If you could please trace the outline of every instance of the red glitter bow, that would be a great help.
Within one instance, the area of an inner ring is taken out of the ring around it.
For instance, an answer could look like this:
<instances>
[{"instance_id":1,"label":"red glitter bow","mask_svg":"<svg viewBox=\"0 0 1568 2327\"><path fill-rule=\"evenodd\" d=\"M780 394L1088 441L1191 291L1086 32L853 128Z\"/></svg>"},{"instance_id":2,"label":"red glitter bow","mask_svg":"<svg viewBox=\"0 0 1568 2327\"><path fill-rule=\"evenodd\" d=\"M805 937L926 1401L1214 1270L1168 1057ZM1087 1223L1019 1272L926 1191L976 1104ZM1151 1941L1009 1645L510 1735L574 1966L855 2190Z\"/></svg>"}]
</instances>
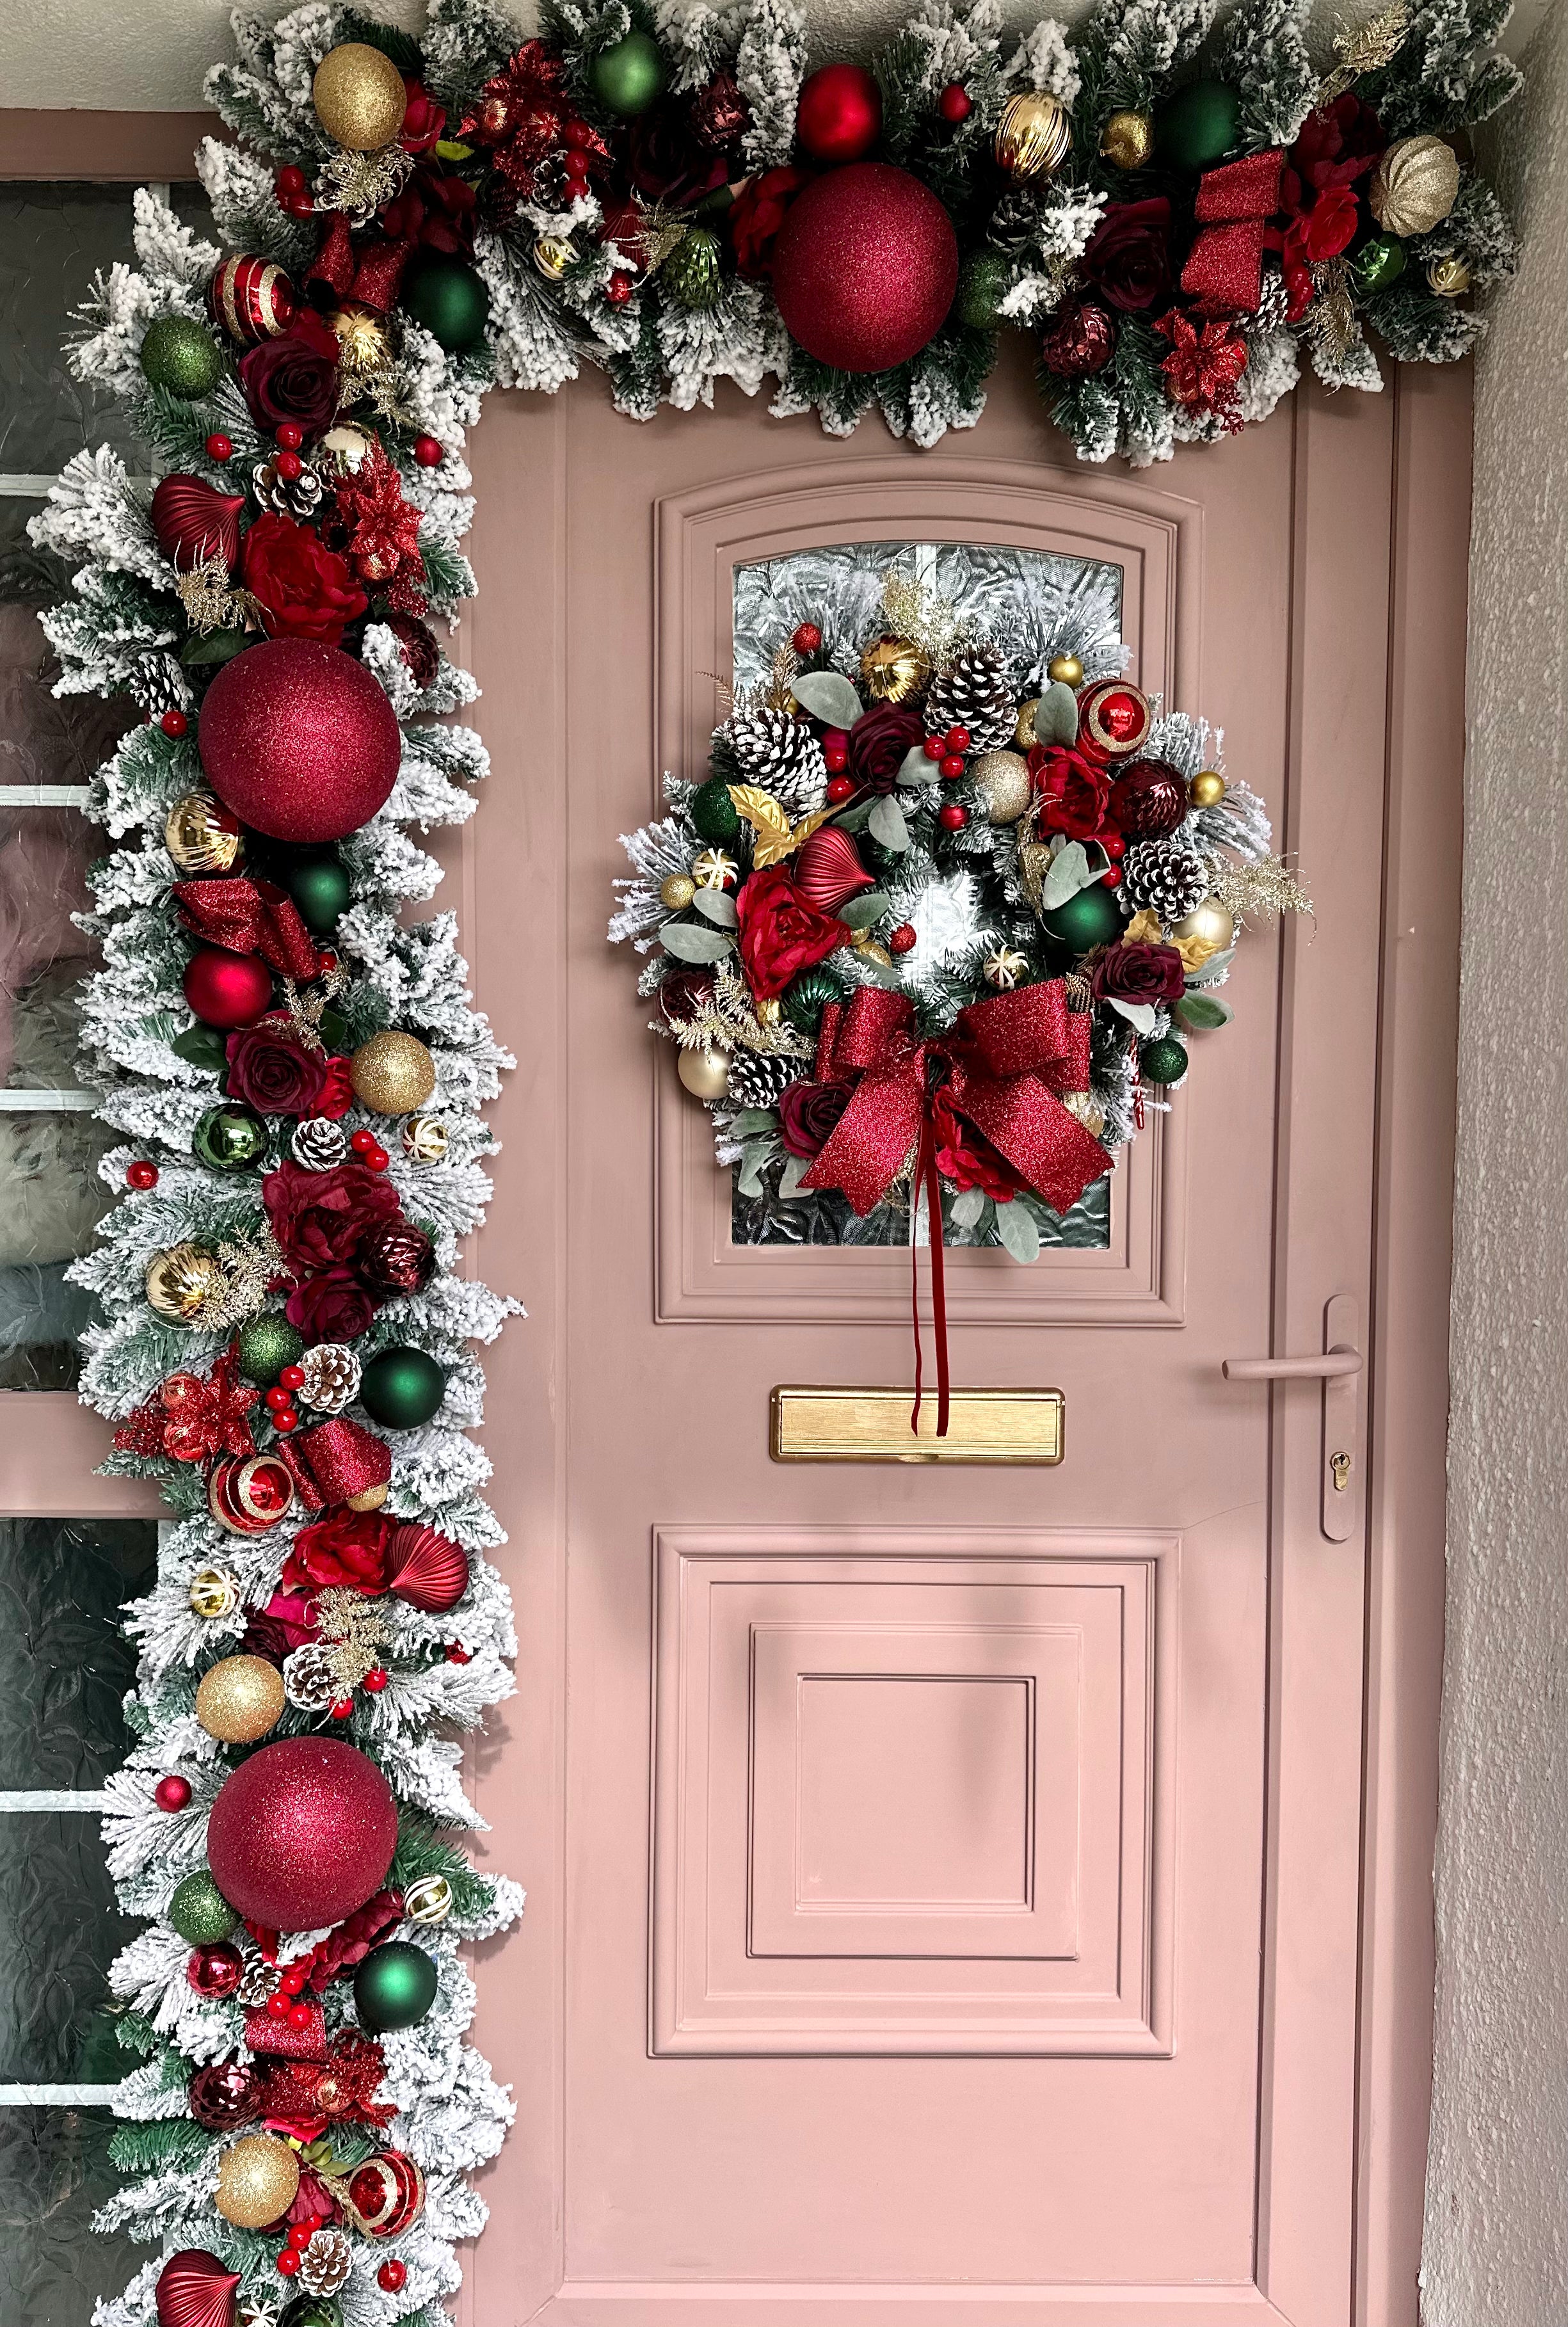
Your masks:
<instances>
[{"instance_id":1,"label":"red glitter bow","mask_svg":"<svg viewBox=\"0 0 1568 2327\"><path fill-rule=\"evenodd\" d=\"M173 891L185 928L203 941L238 954L257 954L271 968L303 984L319 976L322 959L292 899L272 883L238 875L174 883Z\"/></svg>"},{"instance_id":2,"label":"red glitter bow","mask_svg":"<svg viewBox=\"0 0 1568 2327\"><path fill-rule=\"evenodd\" d=\"M415 244L412 238L376 235L357 250L351 239L349 220L341 212L330 213L326 235L307 273L307 283L323 286L340 301L368 307L384 315L396 304L403 272Z\"/></svg>"},{"instance_id":3,"label":"red glitter bow","mask_svg":"<svg viewBox=\"0 0 1568 2327\"><path fill-rule=\"evenodd\" d=\"M1255 313L1260 303L1262 260L1267 219L1279 207L1280 183L1285 157L1283 149L1270 149L1239 158L1204 173L1199 180L1194 215L1200 228L1181 275L1181 287L1206 310Z\"/></svg>"},{"instance_id":4,"label":"red glitter bow","mask_svg":"<svg viewBox=\"0 0 1568 2327\"><path fill-rule=\"evenodd\" d=\"M188 1370L173 1374L115 1430L114 1444L117 1450L148 1456L163 1454L182 1462L200 1463L220 1452L238 1457L251 1456L257 1448L245 1416L261 1395L257 1389L238 1380L237 1355L233 1349L219 1358L206 1381Z\"/></svg>"}]
</instances>

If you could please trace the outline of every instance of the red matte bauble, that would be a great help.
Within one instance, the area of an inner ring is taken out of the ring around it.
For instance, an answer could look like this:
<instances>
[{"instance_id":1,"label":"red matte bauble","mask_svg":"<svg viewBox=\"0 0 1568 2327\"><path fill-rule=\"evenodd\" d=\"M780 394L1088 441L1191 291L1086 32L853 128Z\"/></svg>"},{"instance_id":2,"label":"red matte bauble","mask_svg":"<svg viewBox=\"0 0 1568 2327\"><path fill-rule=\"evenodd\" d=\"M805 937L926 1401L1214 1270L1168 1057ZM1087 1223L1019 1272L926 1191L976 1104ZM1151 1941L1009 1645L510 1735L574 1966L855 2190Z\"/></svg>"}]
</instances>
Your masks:
<instances>
[{"instance_id":1,"label":"red matte bauble","mask_svg":"<svg viewBox=\"0 0 1568 2327\"><path fill-rule=\"evenodd\" d=\"M817 161L839 164L857 162L871 151L882 132L882 105L880 88L873 73L852 63L826 65L808 76L800 89L796 132L803 150Z\"/></svg>"},{"instance_id":2,"label":"red matte bauble","mask_svg":"<svg viewBox=\"0 0 1568 2327\"><path fill-rule=\"evenodd\" d=\"M417 1522L397 1526L387 1543L385 1569L390 1592L406 1604L426 1612L446 1612L456 1605L468 1588L471 1565L463 1548L438 1531Z\"/></svg>"},{"instance_id":3,"label":"red matte bauble","mask_svg":"<svg viewBox=\"0 0 1568 2327\"><path fill-rule=\"evenodd\" d=\"M254 2065L231 2060L199 2067L191 2077L188 2091L188 2104L192 2119L205 2129L216 2133L228 2131L255 2120L261 2114L264 2096L261 2074Z\"/></svg>"},{"instance_id":4,"label":"red matte bauble","mask_svg":"<svg viewBox=\"0 0 1568 2327\"><path fill-rule=\"evenodd\" d=\"M1189 805L1186 781L1176 769L1159 760L1143 758L1129 762L1113 782L1111 799L1112 814L1122 834L1131 841L1170 836L1186 818Z\"/></svg>"},{"instance_id":5,"label":"red matte bauble","mask_svg":"<svg viewBox=\"0 0 1568 2327\"><path fill-rule=\"evenodd\" d=\"M818 913L832 915L854 895L875 886L873 879L866 871L851 837L837 826L821 827L807 837L797 857L795 882L797 888Z\"/></svg>"},{"instance_id":6,"label":"red matte bauble","mask_svg":"<svg viewBox=\"0 0 1568 2327\"><path fill-rule=\"evenodd\" d=\"M209 1815L208 1866L222 1894L244 1918L275 1930L305 1930L334 1925L356 1911L381 1886L390 1866L397 1837L397 1813L391 1790L377 1765L348 1743L324 1736L283 1739L253 1753L227 1778Z\"/></svg>"},{"instance_id":7,"label":"red matte bauble","mask_svg":"<svg viewBox=\"0 0 1568 2327\"><path fill-rule=\"evenodd\" d=\"M198 735L201 763L215 792L243 823L271 837L296 844L340 840L363 825L384 805L397 779L402 752L397 717L384 690L362 663L340 649L301 639L276 639L248 648L224 665L211 682L202 706Z\"/></svg>"},{"instance_id":8,"label":"red matte bauble","mask_svg":"<svg viewBox=\"0 0 1568 2327\"><path fill-rule=\"evenodd\" d=\"M181 2249L169 2256L156 2281L154 2302L160 2327L231 2327L236 2315L236 2291L241 2280L238 2274L229 2271L219 2258L204 2249Z\"/></svg>"},{"instance_id":9,"label":"red matte bauble","mask_svg":"<svg viewBox=\"0 0 1568 2327\"><path fill-rule=\"evenodd\" d=\"M190 571L217 555L231 571L238 561L239 544L238 514L245 505L243 496L225 494L199 477L175 472L163 478L151 496L150 517L155 538L165 557L181 571Z\"/></svg>"},{"instance_id":10,"label":"red matte bauble","mask_svg":"<svg viewBox=\"0 0 1568 2327\"><path fill-rule=\"evenodd\" d=\"M957 285L958 253L953 225L938 198L906 171L880 163L862 163L819 176L796 195L774 245L773 287L777 304L790 334L817 360L852 373L892 368L912 358L931 341L948 313Z\"/></svg>"},{"instance_id":11,"label":"red matte bauble","mask_svg":"<svg viewBox=\"0 0 1568 2327\"><path fill-rule=\"evenodd\" d=\"M215 947L202 947L191 958L182 978L185 998L198 1020L214 1028L231 1029L252 1025L268 1008L272 996L272 972L257 956L235 954Z\"/></svg>"}]
</instances>

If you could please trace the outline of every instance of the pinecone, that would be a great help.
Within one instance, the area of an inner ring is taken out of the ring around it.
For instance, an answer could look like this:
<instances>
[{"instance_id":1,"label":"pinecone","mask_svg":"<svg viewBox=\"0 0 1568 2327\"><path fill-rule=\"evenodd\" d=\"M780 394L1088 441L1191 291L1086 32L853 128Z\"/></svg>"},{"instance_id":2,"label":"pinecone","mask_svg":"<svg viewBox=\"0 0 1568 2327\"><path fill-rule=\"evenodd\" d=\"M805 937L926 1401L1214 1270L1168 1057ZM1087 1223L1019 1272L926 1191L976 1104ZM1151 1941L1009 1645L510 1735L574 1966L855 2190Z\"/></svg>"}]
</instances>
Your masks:
<instances>
[{"instance_id":1,"label":"pinecone","mask_svg":"<svg viewBox=\"0 0 1568 2327\"><path fill-rule=\"evenodd\" d=\"M342 1164L350 1154L348 1136L341 1123L324 1116L303 1118L297 1125L292 1137L291 1151L294 1161L304 1168L320 1172L329 1171Z\"/></svg>"},{"instance_id":2,"label":"pinecone","mask_svg":"<svg viewBox=\"0 0 1568 2327\"><path fill-rule=\"evenodd\" d=\"M247 1965L235 1993L237 2001L247 2009L263 2009L277 1987L278 1977L275 1967L259 1958Z\"/></svg>"},{"instance_id":3,"label":"pinecone","mask_svg":"<svg viewBox=\"0 0 1568 2327\"><path fill-rule=\"evenodd\" d=\"M968 731L970 752L981 752L1012 742L1016 725L1017 702L1003 656L992 646L976 642L961 648L932 680L923 709L929 733L938 734L956 725Z\"/></svg>"},{"instance_id":4,"label":"pinecone","mask_svg":"<svg viewBox=\"0 0 1568 2327\"><path fill-rule=\"evenodd\" d=\"M301 2286L311 2294L326 2297L338 2292L349 2279L352 2262L352 2249L349 2238L341 2230L331 2227L316 2230L302 2253L297 2276Z\"/></svg>"},{"instance_id":5,"label":"pinecone","mask_svg":"<svg viewBox=\"0 0 1568 2327\"><path fill-rule=\"evenodd\" d=\"M314 513L322 498L323 487L320 475L307 464L294 479L285 479L279 475L273 461L259 462L252 471L252 488L264 510L297 519L307 519Z\"/></svg>"},{"instance_id":6,"label":"pinecone","mask_svg":"<svg viewBox=\"0 0 1568 2327\"><path fill-rule=\"evenodd\" d=\"M318 1643L311 1642L295 1649L286 1657L283 1667L286 1697L291 1704L303 1712L324 1711L340 1697L341 1690L330 1650Z\"/></svg>"},{"instance_id":7,"label":"pinecone","mask_svg":"<svg viewBox=\"0 0 1568 2327\"><path fill-rule=\"evenodd\" d=\"M732 748L743 780L767 789L792 816L802 816L822 806L827 776L820 745L807 723L787 711L766 704L738 705L723 731Z\"/></svg>"},{"instance_id":8,"label":"pinecone","mask_svg":"<svg viewBox=\"0 0 1568 2327\"><path fill-rule=\"evenodd\" d=\"M307 1350L299 1361L304 1378L299 1393L312 1408L332 1414L340 1412L358 1393L361 1377L361 1361L350 1345L322 1342Z\"/></svg>"},{"instance_id":9,"label":"pinecone","mask_svg":"<svg viewBox=\"0 0 1568 2327\"><path fill-rule=\"evenodd\" d=\"M775 1107L782 1091L791 1083L800 1079L808 1062L791 1057L738 1049L732 1054L726 1096L728 1105L735 1109L766 1110Z\"/></svg>"},{"instance_id":10,"label":"pinecone","mask_svg":"<svg viewBox=\"0 0 1568 2327\"><path fill-rule=\"evenodd\" d=\"M1167 838L1138 842L1127 847L1123 863L1125 898L1136 909L1153 909L1167 925L1181 920L1197 908L1209 892L1210 875L1206 861L1192 850Z\"/></svg>"}]
</instances>

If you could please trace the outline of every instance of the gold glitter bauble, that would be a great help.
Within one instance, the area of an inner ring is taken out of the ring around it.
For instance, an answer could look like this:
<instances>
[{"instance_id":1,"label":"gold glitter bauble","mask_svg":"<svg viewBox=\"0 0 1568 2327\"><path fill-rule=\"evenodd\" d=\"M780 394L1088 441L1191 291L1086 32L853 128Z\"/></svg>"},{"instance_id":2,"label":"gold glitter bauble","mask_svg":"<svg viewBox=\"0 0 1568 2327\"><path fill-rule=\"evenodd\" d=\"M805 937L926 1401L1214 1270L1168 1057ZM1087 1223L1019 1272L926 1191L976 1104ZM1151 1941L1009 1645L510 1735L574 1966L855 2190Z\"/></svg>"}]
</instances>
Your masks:
<instances>
[{"instance_id":1,"label":"gold glitter bauble","mask_svg":"<svg viewBox=\"0 0 1568 2327\"><path fill-rule=\"evenodd\" d=\"M1076 688L1081 684L1085 673L1081 659L1070 653L1054 657L1048 666L1048 678L1053 683L1059 683Z\"/></svg>"},{"instance_id":2,"label":"gold glitter bauble","mask_svg":"<svg viewBox=\"0 0 1568 2327\"><path fill-rule=\"evenodd\" d=\"M1021 751L1026 752L1033 746L1036 741L1033 722L1035 714L1039 707L1040 698L1029 698L1019 706L1015 723L1014 741Z\"/></svg>"},{"instance_id":3,"label":"gold glitter bauble","mask_svg":"<svg viewBox=\"0 0 1568 2327\"><path fill-rule=\"evenodd\" d=\"M1458 194L1460 177L1459 163L1451 147L1436 136L1423 134L1396 141L1385 152L1367 186L1367 201L1375 219L1386 232L1406 238L1430 231L1451 213Z\"/></svg>"},{"instance_id":4,"label":"gold glitter bauble","mask_svg":"<svg viewBox=\"0 0 1568 2327\"><path fill-rule=\"evenodd\" d=\"M552 236L542 236L536 241L532 254L533 263L537 272L548 282L560 282L576 254L574 247L568 238Z\"/></svg>"},{"instance_id":5,"label":"gold glitter bauble","mask_svg":"<svg viewBox=\"0 0 1568 2327\"><path fill-rule=\"evenodd\" d=\"M1199 808L1209 808L1218 805L1226 796L1227 788L1225 777L1217 770L1204 770L1193 777L1190 785L1190 797L1193 806Z\"/></svg>"},{"instance_id":6,"label":"gold glitter bauble","mask_svg":"<svg viewBox=\"0 0 1568 2327\"><path fill-rule=\"evenodd\" d=\"M1233 915L1217 898L1209 897L1171 928L1171 936L1177 939L1195 939L1218 952L1227 950L1235 941L1235 924Z\"/></svg>"},{"instance_id":7,"label":"gold glitter bauble","mask_svg":"<svg viewBox=\"0 0 1568 2327\"><path fill-rule=\"evenodd\" d=\"M145 1295L154 1311L169 1322L184 1325L195 1325L202 1305L222 1294L228 1285L224 1271L213 1255L196 1244L184 1241L155 1255L145 1269Z\"/></svg>"},{"instance_id":8,"label":"gold glitter bauble","mask_svg":"<svg viewBox=\"0 0 1568 2327\"><path fill-rule=\"evenodd\" d=\"M353 1052L350 1061L352 1089L360 1104L374 1113L406 1116L424 1107L435 1088L435 1071L430 1051L415 1035L390 1029L371 1037Z\"/></svg>"},{"instance_id":9,"label":"gold glitter bauble","mask_svg":"<svg viewBox=\"0 0 1568 2327\"><path fill-rule=\"evenodd\" d=\"M205 1620L219 1618L230 1612L239 1603L239 1586L238 1579L227 1571L213 1565L206 1565L195 1571L191 1579L188 1594L189 1604L192 1613Z\"/></svg>"},{"instance_id":10,"label":"gold glitter bauble","mask_svg":"<svg viewBox=\"0 0 1568 2327\"><path fill-rule=\"evenodd\" d=\"M738 862L720 849L710 848L700 853L693 862L691 873L697 888L722 892L739 873Z\"/></svg>"},{"instance_id":11,"label":"gold glitter bauble","mask_svg":"<svg viewBox=\"0 0 1568 2327\"><path fill-rule=\"evenodd\" d=\"M450 1881L442 1874L430 1874L415 1880L404 1893L403 1912L406 1920L415 1924L434 1925L443 1921L452 1911L453 1896Z\"/></svg>"},{"instance_id":12,"label":"gold glitter bauble","mask_svg":"<svg viewBox=\"0 0 1568 2327\"><path fill-rule=\"evenodd\" d=\"M387 1501L389 1483L383 1481L343 1499L346 1508L362 1513L378 1509Z\"/></svg>"},{"instance_id":13,"label":"gold glitter bauble","mask_svg":"<svg viewBox=\"0 0 1568 2327\"><path fill-rule=\"evenodd\" d=\"M677 1074L685 1089L695 1097L705 1101L721 1100L727 1092L729 1078L729 1061L726 1052L714 1050L681 1050L677 1061Z\"/></svg>"},{"instance_id":14,"label":"gold glitter bauble","mask_svg":"<svg viewBox=\"0 0 1568 2327\"><path fill-rule=\"evenodd\" d=\"M385 320L373 310L364 305L349 304L334 312L329 321L339 343L340 361L344 374L353 380L367 381L387 369L392 357Z\"/></svg>"},{"instance_id":15,"label":"gold glitter bauble","mask_svg":"<svg viewBox=\"0 0 1568 2327\"><path fill-rule=\"evenodd\" d=\"M1067 156L1071 147L1071 127L1069 111L1056 97L1045 92L1022 92L1011 98L1003 109L995 135L994 150L997 164L1013 179L1027 180L1055 172Z\"/></svg>"},{"instance_id":16,"label":"gold glitter bauble","mask_svg":"<svg viewBox=\"0 0 1568 2327\"><path fill-rule=\"evenodd\" d=\"M227 1743L250 1743L267 1734L280 1718L285 1701L283 1676L278 1668L262 1657L241 1653L222 1659L204 1675L197 1689L195 1707L197 1720L209 1735Z\"/></svg>"},{"instance_id":17,"label":"gold glitter bauble","mask_svg":"<svg viewBox=\"0 0 1568 2327\"><path fill-rule=\"evenodd\" d=\"M989 823L995 827L1015 824L1027 810L1033 790L1028 762L1017 753L1002 748L983 752L973 763L969 772Z\"/></svg>"},{"instance_id":18,"label":"gold glitter bauble","mask_svg":"<svg viewBox=\"0 0 1568 2327\"><path fill-rule=\"evenodd\" d=\"M396 138L404 123L407 101L403 79L396 65L381 51L364 42L347 42L331 50L315 70L312 87L312 102L321 126L338 144L354 152L375 152Z\"/></svg>"},{"instance_id":19,"label":"gold glitter bauble","mask_svg":"<svg viewBox=\"0 0 1568 2327\"><path fill-rule=\"evenodd\" d=\"M401 1141L405 1153L415 1163L433 1164L443 1161L448 1151L450 1135L447 1124L438 1117L416 1113L410 1117L402 1126Z\"/></svg>"},{"instance_id":20,"label":"gold glitter bauble","mask_svg":"<svg viewBox=\"0 0 1568 2327\"><path fill-rule=\"evenodd\" d=\"M1002 946L985 958L982 968L987 983L1001 991L1012 990L1026 977L1029 967L1027 957L1016 949Z\"/></svg>"},{"instance_id":21,"label":"gold glitter bauble","mask_svg":"<svg viewBox=\"0 0 1568 2327\"><path fill-rule=\"evenodd\" d=\"M243 2136L222 2154L214 2203L224 2219L239 2229L262 2229L279 2220L293 2203L300 2183L299 2154L287 2142L267 2134Z\"/></svg>"},{"instance_id":22,"label":"gold glitter bauble","mask_svg":"<svg viewBox=\"0 0 1568 2327\"><path fill-rule=\"evenodd\" d=\"M1148 163L1153 145L1153 125L1149 116L1134 110L1119 110L1109 117L1101 134L1100 154L1115 167L1127 171L1141 169Z\"/></svg>"},{"instance_id":23,"label":"gold glitter bauble","mask_svg":"<svg viewBox=\"0 0 1568 2327\"><path fill-rule=\"evenodd\" d=\"M661 883L658 892L661 903L672 912L678 912L690 906L696 892L696 883L689 873L677 873L669 874Z\"/></svg>"},{"instance_id":24,"label":"gold glitter bauble","mask_svg":"<svg viewBox=\"0 0 1568 2327\"><path fill-rule=\"evenodd\" d=\"M238 863L242 851L243 841L232 818L216 800L201 793L191 793L179 799L169 812L164 827L164 845L178 871L187 874L229 872Z\"/></svg>"},{"instance_id":25,"label":"gold glitter bauble","mask_svg":"<svg viewBox=\"0 0 1568 2327\"><path fill-rule=\"evenodd\" d=\"M1457 298L1461 296L1471 288L1472 278L1470 267L1456 256L1450 255L1430 261L1426 268L1426 279L1431 289L1442 298Z\"/></svg>"},{"instance_id":26,"label":"gold glitter bauble","mask_svg":"<svg viewBox=\"0 0 1568 2327\"><path fill-rule=\"evenodd\" d=\"M890 634L881 637L863 650L859 668L867 691L873 700L898 703L923 689L930 678L930 659L912 642Z\"/></svg>"}]
</instances>

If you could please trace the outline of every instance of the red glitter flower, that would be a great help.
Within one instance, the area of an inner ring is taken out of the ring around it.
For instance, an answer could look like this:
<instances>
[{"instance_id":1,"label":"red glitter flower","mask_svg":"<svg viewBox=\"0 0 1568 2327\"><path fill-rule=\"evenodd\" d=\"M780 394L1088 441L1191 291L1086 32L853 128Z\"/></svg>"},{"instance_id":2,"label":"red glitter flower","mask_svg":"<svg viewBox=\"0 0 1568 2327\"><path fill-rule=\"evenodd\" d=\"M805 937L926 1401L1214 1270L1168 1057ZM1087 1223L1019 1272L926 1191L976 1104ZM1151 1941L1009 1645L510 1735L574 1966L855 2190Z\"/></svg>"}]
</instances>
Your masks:
<instances>
[{"instance_id":1,"label":"red glitter flower","mask_svg":"<svg viewBox=\"0 0 1568 2327\"><path fill-rule=\"evenodd\" d=\"M1213 416L1228 435L1238 432L1243 425L1238 405L1238 384L1248 364L1246 345L1229 317L1216 317L1195 324L1192 319L1174 310L1158 320L1155 327L1171 344L1161 367L1173 401L1195 417Z\"/></svg>"},{"instance_id":2,"label":"red glitter flower","mask_svg":"<svg viewBox=\"0 0 1568 2327\"><path fill-rule=\"evenodd\" d=\"M378 444L356 472L339 482L335 495L335 518L331 529L362 583L382 593L398 612L417 615L425 604L423 565L417 541L423 513L404 500L398 470Z\"/></svg>"}]
</instances>

